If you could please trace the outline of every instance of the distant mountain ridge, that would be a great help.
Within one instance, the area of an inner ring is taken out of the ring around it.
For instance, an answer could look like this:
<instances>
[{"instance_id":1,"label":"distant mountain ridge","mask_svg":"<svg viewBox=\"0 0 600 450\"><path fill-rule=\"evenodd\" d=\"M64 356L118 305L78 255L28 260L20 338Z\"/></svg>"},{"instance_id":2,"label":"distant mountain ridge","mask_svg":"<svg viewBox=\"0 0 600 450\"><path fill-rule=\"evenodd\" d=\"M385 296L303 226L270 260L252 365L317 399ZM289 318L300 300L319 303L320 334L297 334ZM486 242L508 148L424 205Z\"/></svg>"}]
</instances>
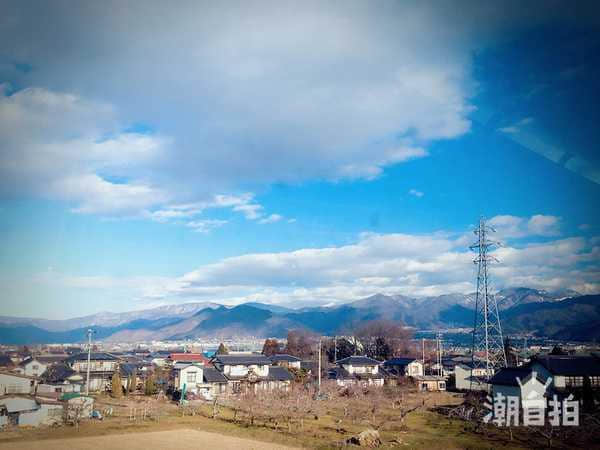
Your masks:
<instances>
[{"instance_id":1,"label":"distant mountain ridge","mask_svg":"<svg viewBox=\"0 0 600 450\"><path fill-rule=\"evenodd\" d=\"M472 326L474 302L474 294L452 294L419 298L396 295L376 294L366 298L336 306L293 309L281 306L251 302L232 307L206 302L180 304L124 313L102 313L81 318L55 321L44 319L28 319L0 317L0 343L15 344L54 342L82 342L88 327L94 326L97 339L119 342L126 342L158 339L162 340L191 339L206 336L229 336L284 337L291 328L306 328L322 334L343 333L366 321L381 318L399 320L418 329L428 329ZM512 288L499 291L497 297L505 329L511 332L530 331L542 335L572 336L580 341L595 335L595 328L589 324L594 320L600 323L599 296L582 296L572 291L550 292L527 288ZM537 314L546 317L544 321L537 320ZM561 316L568 320L561 326ZM571 329L581 327L581 331L577 333Z\"/></svg>"}]
</instances>

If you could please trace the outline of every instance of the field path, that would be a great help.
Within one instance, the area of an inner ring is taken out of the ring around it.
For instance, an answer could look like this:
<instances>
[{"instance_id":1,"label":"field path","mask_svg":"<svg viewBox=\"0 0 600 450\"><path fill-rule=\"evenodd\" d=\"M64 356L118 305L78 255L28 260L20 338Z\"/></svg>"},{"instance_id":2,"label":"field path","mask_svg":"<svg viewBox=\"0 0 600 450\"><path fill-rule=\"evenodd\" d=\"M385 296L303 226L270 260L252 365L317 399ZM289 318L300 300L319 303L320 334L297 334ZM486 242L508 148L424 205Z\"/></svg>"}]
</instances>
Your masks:
<instances>
[{"instance_id":1,"label":"field path","mask_svg":"<svg viewBox=\"0 0 600 450\"><path fill-rule=\"evenodd\" d=\"M23 450L63 450L67 449L96 450L117 449L138 450L187 449L260 450L293 449L286 446L247 439L228 436L210 432L184 429L167 431L119 434L77 438L38 440L34 441L28 440L0 444L0 450L8 449Z\"/></svg>"}]
</instances>

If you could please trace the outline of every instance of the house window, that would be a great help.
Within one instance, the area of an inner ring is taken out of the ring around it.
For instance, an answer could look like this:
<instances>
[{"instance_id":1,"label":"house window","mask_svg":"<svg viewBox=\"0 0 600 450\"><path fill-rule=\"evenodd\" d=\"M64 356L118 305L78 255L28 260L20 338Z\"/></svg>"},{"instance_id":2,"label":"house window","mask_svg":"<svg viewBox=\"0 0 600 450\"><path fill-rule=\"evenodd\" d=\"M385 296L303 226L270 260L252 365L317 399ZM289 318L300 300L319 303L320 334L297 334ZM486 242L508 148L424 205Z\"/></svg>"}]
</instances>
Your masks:
<instances>
[{"instance_id":1,"label":"house window","mask_svg":"<svg viewBox=\"0 0 600 450\"><path fill-rule=\"evenodd\" d=\"M600 386L600 376L591 376L590 378L590 382L591 386L595 386L596 387Z\"/></svg>"},{"instance_id":2,"label":"house window","mask_svg":"<svg viewBox=\"0 0 600 450\"><path fill-rule=\"evenodd\" d=\"M232 384L232 392L236 394L241 392L241 385L239 382L235 382L233 383Z\"/></svg>"},{"instance_id":3,"label":"house window","mask_svg":"<svg viewBox=\"0 0 600 450\"><path fill-rule=\"evenodd\" d=\"M565 384L569 387L578 387L583 386L583 377L579 376L574 376L576 377L566 377Z\"/></svg>"},{"instance_id":4,"label":"house window","mask_svg":"<svg viewBox=\"0 0 600 450\"><path fill-rule=\"evenodd\" d=\"M196 381L196 372L191 372L187 374L187 383L195 383Z\"/></svg>"},{"instance_id":5,"label":"house window","mask_svg":"<svg viewBox=\"0 0 600 450\"><path fill-rule=\"evenodd\" d=\"M32 370L37 371L39 366L37 365L32 365Z\"/></svg>"}]
</instances>

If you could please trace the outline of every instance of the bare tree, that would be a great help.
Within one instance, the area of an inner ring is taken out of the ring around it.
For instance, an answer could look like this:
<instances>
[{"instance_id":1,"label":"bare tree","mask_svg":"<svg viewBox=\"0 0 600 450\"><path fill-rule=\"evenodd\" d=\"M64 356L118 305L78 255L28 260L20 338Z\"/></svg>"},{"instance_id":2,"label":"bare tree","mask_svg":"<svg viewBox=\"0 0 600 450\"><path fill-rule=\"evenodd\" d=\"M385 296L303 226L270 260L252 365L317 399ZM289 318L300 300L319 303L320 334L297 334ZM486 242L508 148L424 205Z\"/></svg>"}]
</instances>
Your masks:
<instances>
[{"instance_id":1,"label":"bare tree","mask_svg":"<svg viewBox=\"0 0 600 450\"><path fill-rule=\"evenodd\" d=\"M390 358L410 351L411 347L412 332L404 327L402 323L389 320L376 320L365 323L354 332L361 342L367 355L378 360L385 360Z\"/></svg>"}]
</instances>

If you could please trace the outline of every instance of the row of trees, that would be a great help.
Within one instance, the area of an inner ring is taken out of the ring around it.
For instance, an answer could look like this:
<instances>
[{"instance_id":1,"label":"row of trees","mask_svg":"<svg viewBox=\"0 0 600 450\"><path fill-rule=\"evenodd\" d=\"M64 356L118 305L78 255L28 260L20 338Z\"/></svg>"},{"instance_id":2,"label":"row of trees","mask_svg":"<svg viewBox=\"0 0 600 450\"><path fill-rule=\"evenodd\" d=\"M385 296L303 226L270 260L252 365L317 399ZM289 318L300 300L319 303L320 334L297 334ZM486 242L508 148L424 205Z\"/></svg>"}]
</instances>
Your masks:
<instances>
[{"instance_id":1,"label":"row of trees","mask_svg":"<svg viewBox=\"0 0 600 450\"><path fill-rule=\"evenodd\" d=\"M337 360L354 355L366 355L377 360L385 360L400 355L405 355L415 351L411 347L412 332L399 322L388 320L375 320L363 324L355 329L345 332L344 336L337 338L321 339L322 350L329 362L334 362L337 356ZM285 347L275 339L266 339L263 348L263 354L269 356L279 353L286 353L304 359L313 359L317 358L319 336L310 330L289 330Z\"/></svg>"}]
</instances>

